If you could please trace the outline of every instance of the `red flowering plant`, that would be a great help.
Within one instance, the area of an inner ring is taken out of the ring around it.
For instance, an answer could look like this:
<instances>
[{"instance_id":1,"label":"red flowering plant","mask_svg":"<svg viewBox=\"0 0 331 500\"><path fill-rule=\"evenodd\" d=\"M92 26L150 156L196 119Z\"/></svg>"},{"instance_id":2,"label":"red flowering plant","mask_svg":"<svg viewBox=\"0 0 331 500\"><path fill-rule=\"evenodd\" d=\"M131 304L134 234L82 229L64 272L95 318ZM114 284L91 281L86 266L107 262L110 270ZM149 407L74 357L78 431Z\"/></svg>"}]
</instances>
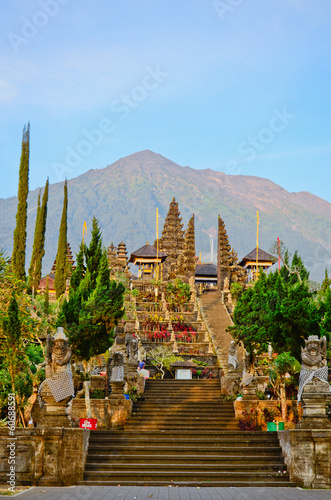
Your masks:
<instances>
[{"instance_id":1,"label":"red flowering plant","mask_svg":"<svg viewBox=\"0 0 331 500\"><path fill-rule=\"evenodd\" d=\"M175 333L176 340L180 342L186 342L191 343L195 341L196 336L196 332L192 327L185 323L182 316L178 316L174 318L172 318L172 326Z\"/></svg>"},{"instance_id":2,"label":"red flowering plant","mask_svg":"<svg viewBox=\"0 0 331 500\"><path fill-rule=\"evenodd\" d=\"M203 369L192 369L192 372L193 378L204 378L208 377L209 373L209 369L207 368Z\"/></svg>"},{"instance_id":3,"label":"red flowering plant","mask_svg":"<svg viewBox=\"0 0 331 500\"><path fill-rule=\"evenodd\" d=\"M170 340L171 334L168 330L167 332L165 325L161 325L159 330L147 332L146 331L149 341L156 342L169 342Z\"/></svg>"}]
</instances>

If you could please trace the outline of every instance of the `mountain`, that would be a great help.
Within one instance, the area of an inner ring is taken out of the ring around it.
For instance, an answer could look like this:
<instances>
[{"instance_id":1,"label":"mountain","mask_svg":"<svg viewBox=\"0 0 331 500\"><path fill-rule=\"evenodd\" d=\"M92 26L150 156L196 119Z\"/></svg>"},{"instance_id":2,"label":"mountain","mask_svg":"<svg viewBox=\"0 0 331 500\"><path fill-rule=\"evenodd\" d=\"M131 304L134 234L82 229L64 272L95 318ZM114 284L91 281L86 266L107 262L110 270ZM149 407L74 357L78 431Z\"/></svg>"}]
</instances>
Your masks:
<instances>
[{"instance_id":1,"label":"mountain","mask_svg":"<svg viewBox=\"0 0 331 500\"><path fill-rule=\"evenodd\" d=\"M318 281L323 279L325 267L331 268L331 204L307 192L290 193L281 187L266 179L250 176L233 176L210 170L198 170L187 167L182 167L160 155L147 150L125 157L102 169L91 170L80 176L68 181L69 204L68 209L68 239L75 255L82 237L83 224L86 219L89 233L93 214L97 217L101 225L104 245L108 246L113 241L116 246L122 240L126 243L129 254L149 241L154 243L156 231L156 207L158 207L160 218L159 231L160 235L169 204L174 196L178 202L185 228L193 212L196 217L196 253L202 252L203 261L210 262L210 234L214 239L214 263L216 259L217 218L219 213L225 222L231 244L241 258L256 247L256 209L260 214L260 247L267 251L278 236L293 253L297 249L311 272L311 278ZM43 261L43 273L49 272L56 254L58 233L62 209L63 191L63 182L50 185L46 239L46 254ZM12 235L15 224L17 197L0 200L0 246L10 254L12 250ZM37 203L38 189L29 193L28 209L27 268L30 262Z\"/></svg>"}]
</instances>

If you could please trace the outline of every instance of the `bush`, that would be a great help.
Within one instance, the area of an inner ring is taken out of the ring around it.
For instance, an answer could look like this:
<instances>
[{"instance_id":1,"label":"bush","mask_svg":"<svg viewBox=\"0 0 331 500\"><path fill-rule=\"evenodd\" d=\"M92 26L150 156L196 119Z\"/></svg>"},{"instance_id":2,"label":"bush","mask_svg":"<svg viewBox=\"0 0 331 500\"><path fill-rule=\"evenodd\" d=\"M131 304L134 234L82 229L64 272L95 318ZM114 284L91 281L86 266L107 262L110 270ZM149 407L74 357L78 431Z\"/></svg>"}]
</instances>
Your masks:
<instances>
[{"instance_id":1,"label":"bush","mask_svg":"<svg viewBox=\"0 0 331 500\"><path fill-rule=\"evenodd\" d=\"M248 412L244 410L242 413L242 417L239 420L239 424L240 430L245 431L253 431L260 430L260 428L257 424L256 419L257 421L257 414L256 410L252 409Z\"/></svg>"},{"instance_id":2,"label":"bush","mask_svg":"<svg viewBox=\"0 0 331 500\"><path fill-rule=\"evenodd\" d=\"M105 397L105 391L101 389L96 389L91 392L91 398L94 399L104 399Z\"/></svg>"}]
</instances>

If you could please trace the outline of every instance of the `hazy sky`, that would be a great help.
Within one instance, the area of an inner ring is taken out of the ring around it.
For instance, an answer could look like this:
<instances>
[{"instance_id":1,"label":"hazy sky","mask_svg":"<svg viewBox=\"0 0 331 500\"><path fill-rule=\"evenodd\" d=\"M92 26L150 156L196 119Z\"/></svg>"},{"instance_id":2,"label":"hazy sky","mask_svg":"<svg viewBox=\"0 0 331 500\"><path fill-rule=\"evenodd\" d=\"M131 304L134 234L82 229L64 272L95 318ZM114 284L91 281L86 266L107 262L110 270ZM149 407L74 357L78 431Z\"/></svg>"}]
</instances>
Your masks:
<instances>
[{"instance_id":1,"label":"hazy sky","mask_svg":"<svg viewBox=\"0 0 331 500\"><path fill-rule=\"evenodd\" d=\"M200 169L209 168L232 174L254 175L269 178L290 191L309 191L331 202L330 172L331 156L330 128L331 0L95 0L2 0L0 8L1 49L0 56L0 158L1 174L0 197L16 196L22 132L25 123L31 121L30 189L43 185L48 175L51 183L77 176L92 168L102 168L120 158L145 149L159 153L181 165Z\"/></svg>"}]
</instances>

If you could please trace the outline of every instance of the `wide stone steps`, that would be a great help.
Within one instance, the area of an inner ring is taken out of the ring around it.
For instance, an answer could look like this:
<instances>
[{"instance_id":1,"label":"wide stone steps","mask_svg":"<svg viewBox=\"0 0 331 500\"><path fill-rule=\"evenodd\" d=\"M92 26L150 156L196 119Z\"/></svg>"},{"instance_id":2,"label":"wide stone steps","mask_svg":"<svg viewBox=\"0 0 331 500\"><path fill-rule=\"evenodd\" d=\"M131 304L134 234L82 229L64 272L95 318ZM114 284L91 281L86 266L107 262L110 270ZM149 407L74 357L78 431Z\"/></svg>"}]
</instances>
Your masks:
<instances>
[{"instance_id":1,"label":"wide stone steps","mask_svg":"<svg viewBox=\"0 0 331 500\"><path fill-rule=\"evenodd\" d=\"M83 484L88 485L140 485L159 486L163 485L194 486L295 486L289 480L276 432L241 432L235 419L233 403L222 402L219 381L211 380L173 381L148 380L143 398L135 402L132 417L125 425L123 430L105 430L91 432Z\"/></svg>"},{"instance_id":2,"label":"wide stone steps","mask_svg":"<svg viewBox=\"0 0 331 500\"><path fill-rule=\"evenodd\" d=\"M242 456L240 455L205 455L188 455L181 454L165 455L145 454L147 455L135 454L100 454L93 456L89 456L86 462L86 468L93 468L100 467L100 464L111 464L111 465L124 463L128 464L148 464L152 463L157 464L169 464L169 460L173 464L189 463L192 464L226 464L227 466L231 466L231 464L242 464ZM268 464L277 465L278 469L282 468L284 464L284 458L279 456L272 456L250 455L250 463L254 464L260 464L264 465Z\"/></svg>"},{"instance_id":3,"label":"wide stone steps","mask_svg":"<svg viewBox=\"0 0 331 500\"><path fill-rule=\"evenodd\" d=\"M258 452L260 456L266 456L279 457L281 454L281 447L259 447L259 449L254 449L250 452L246 447L218 446L185 446L183 450L173 445L172 446L160 445L139 445L132 447L132 445L124 446L116 446L100 447L95 449L89 453L89 457L96 456L108 456L109 454L128 455L134 453L138 453L142 456L151 454L156 456L165 455L172 455L175 453L179 453L182 455L190 455L195 453L211 455L223 455L227 454L240 457L242 461L249 460L251 453L255 455Z\"/></svg>"},{"instance_id":4,"label":"wide stone steps","mask_svg":"<svg viewBox=\"0 0 331 500\"><path fill-rule=\"evenodd\" d=\"M146 485L167 485L172 484L177 485L181 482L185 482L191 485L198 483L202 483L206 486L211 484L226 486L238 486L238 482L244 482L248 486L255 486L257 482L263 483L264 486L295 486L289 482L287 473L280 471L225 471L215 471L211 470L201 471L199 465L199 471L188 469L184 471L171 471L167 470L163 471L154 470L149 471L142 468L132 470L120 471L116 470L110 471L105 471L101 470L92 472L85 472L84 478L85 478L84 484L113 485L137 485L141 481Z\"/></svg>"}]
</instances>

